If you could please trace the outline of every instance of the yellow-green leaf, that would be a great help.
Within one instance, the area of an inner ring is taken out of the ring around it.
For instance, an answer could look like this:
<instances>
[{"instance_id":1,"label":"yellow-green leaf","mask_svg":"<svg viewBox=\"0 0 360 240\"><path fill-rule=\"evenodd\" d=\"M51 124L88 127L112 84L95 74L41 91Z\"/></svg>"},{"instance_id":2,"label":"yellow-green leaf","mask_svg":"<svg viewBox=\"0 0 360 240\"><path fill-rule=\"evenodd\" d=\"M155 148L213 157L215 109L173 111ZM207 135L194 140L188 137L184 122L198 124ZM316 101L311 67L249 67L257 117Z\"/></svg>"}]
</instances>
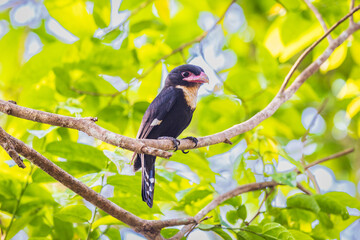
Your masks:
<instances>
[{"instance_id":1,"label":"yellow-green leaf","mask_svg":"<svg viewBox=\"0 0 360 240\"><path fill-rule=\"evenodd\" d=\"M356 98L351 101L347 107L347 114L348 114L350 118L354 117L360 110L360 96Z\"/></svg>"},{"instance_id":2,"label":"yellow-green leaf","mask_svg":"<svg viewBox=\"0 0 360 240\"><path fill-rule=\"evenodd\" d=\"M170 22L170 5L169 0L155 0L155 6L156 8L160 18L167 24Z\"/></svg>"}]
</instances>

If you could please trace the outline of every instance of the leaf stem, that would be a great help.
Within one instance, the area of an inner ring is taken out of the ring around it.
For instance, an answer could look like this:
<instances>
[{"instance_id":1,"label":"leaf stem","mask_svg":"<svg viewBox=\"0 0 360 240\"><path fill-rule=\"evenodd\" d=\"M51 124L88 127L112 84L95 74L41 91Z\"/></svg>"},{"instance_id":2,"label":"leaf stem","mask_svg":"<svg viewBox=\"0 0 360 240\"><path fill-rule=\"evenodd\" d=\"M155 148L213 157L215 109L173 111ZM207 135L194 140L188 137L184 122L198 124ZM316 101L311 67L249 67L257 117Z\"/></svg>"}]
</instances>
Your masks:
<instances>
[{"instance_id":1,"label":"leaf stem","mask_svg":"<svg viewBox=\"0 0 360 240\"><path fill-rule=\"evenodd\" d=\"M20 205L21 201L22 198L29 184L30 178L32 174L33 170L33 164L31 164L30 170L26 178L26 181L24 186L21 190L20 194L16 202L15 208L14 208L10 222L5 231L5 235L4 240L6 240L8 236L8 234L10 230L15 219L15 216L18 209Z\"/></svg>"},{"instance_id":2,"label":"leaf stem","mask_svg":"<svg viewBox=\"0 0 360 240\"><path fill-rule=\"evenodd\" d=\"M95 221L96 215L98 212L98 207L95 206L95 208L91 221L89 222L89 226L87 236L87 240L90 240L90 236L92 232L92 230L91 232L92 226ZM104 187L105 183L105 173L109 166L110 161L108 161L106 167L105 166L105 171L102 175L101 180L101 187L99 193L100 195Z\"/></svg>"}]
</instances>

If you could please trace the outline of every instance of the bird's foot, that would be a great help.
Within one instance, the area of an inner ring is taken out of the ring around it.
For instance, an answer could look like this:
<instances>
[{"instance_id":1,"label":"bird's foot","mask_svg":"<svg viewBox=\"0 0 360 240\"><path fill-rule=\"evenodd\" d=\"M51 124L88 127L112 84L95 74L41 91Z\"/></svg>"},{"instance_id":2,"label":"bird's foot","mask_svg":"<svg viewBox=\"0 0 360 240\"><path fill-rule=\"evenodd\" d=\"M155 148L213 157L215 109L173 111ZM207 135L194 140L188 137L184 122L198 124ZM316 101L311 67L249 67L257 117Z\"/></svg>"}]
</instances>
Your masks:
<instances>
[{"instance_id":1,"label":"bird's foot","mask_svg":"<svg viewBox=\"0 0 360 240\"><path fill-rule=\"evenodd\" d=\"M193 143L194 141L195 146L193 147L196 147L198 143L198 139L194 137L190 136L182 139L188 139L192 141ZM181 151L185 154L189 153L189 151L185 151L183 150Z\"/></svg>"},{"instance_id":2,"label":"bird's foot","mask_svg":"<svg viewBox=\"0 0 360 240\"><path fill-rule=\"evenodd\" d=\"M178 145L179 147L180 142L179 140L173 137L166 136L163 136L158 138L160 140L171 140L173 142L174 148L175 150L173 151L177 151L178 149Z\"/></svg>"},{"instance_id":3,"label":"bird's foot","mask_svg":"<svg viewBox=\"0 0 360 240\"><path fill-rule=\"evenodd\" d=\"M187 139L192 141L195 145L194 148L197 147L198 141L199 140L195 137L190 136L182 139Z\"/></svg>"}]
</instances>

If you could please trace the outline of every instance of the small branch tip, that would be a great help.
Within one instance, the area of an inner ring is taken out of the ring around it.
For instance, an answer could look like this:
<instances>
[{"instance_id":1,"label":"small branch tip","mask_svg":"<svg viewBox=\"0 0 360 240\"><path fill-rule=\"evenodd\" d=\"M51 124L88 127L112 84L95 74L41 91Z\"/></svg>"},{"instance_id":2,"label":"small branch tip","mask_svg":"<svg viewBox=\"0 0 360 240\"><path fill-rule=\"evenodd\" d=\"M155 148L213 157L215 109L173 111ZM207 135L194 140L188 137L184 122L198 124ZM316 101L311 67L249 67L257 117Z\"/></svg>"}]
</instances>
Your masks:
<instances>
[{"instance_id":1,"label":"small branch tip","mask_svg":"<svg viewBox=\"0 0 360 240\"><path fill-rule=\"evenodd\" d=\"M233 144L227 137L224 141L224 143L232 145Z\"/></svg>"}]
</instances>

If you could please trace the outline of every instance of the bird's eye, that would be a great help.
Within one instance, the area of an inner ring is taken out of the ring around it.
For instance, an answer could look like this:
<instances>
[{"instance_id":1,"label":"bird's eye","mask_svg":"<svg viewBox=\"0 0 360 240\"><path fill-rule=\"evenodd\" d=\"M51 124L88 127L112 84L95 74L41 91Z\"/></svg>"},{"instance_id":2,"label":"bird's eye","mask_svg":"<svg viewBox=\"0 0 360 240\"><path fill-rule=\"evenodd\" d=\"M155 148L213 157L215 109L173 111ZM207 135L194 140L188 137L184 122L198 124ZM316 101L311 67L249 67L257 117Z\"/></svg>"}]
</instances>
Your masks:
<instances>
[{"instance_id":1,"label":"bird's eye","mask_svg":"<svg viewBox=\"0 0 360 240\"><path fill-rule=\"evenodd\" d=\"M184 77L189 77L190 75L190 73L188 72L183 72L180 74Z\"/></svg>"}]
</instances>

